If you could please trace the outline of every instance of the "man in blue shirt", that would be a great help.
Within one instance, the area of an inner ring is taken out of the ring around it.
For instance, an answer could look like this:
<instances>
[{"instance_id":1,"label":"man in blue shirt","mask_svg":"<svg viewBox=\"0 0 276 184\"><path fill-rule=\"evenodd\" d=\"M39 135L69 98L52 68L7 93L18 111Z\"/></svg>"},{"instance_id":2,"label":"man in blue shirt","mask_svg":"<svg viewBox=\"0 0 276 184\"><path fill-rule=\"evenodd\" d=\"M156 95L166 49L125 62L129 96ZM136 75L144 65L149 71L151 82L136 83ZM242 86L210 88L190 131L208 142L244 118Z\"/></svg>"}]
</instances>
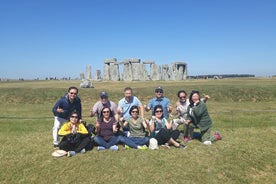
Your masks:
<instances>
[{"instance_id":1,"label":"man in blue shirt","mask_svg":"<svg viewBox=\"0 0 276 184\"><path fill-rule=\"evenodd\" d=\"M147 106L145 104L145 109L147 112L151 110L152 110L152 115L154 115L153 112L154 107L157 105L161 105L163 109L163 114L166 119L169 117L169 114L172 110L171 104L169 99L163 96L164 94L163 88L160 86L158 86L155 90L155 97L149 100L149 102Z\"/></svg>"},{"instance_id":2,"label":"man in blue shirt","mask_svg":"<svg viewBox=\"0 0 276 184\"><path fill-rule=\"evenodd\" d=\"M122 123L123 123L131 117L129 111L132 106L138 106L141 113L141 118L145 119L144 118L144 109L143 105L139 99L135 96L133 96L133 92L132 88L128 87L127 86L124 90L124 93L125 97L120 100L118 104L118 110L119 122ZM123 129L125 137L126 136L128 136L129 131L129 127L124 127Z\"/></svg>"},{"instance_id":3,"label":"man in blue shirt","mask_svg":"<svg viewBox=\"0 0 276 184\"><path fill-rule=\"evenodd\" d=\"M128 120L131 116L129 112L131 106L138 106L141 113L141 117L144 118L144 109L142 104L140 100L135 96L133 96L133 92L132 88L128 87L127 86L124 90L124 93L125 97L120 100L118 104L118 108L119 120L122 121Z\"/></svg>"}]
</instances>

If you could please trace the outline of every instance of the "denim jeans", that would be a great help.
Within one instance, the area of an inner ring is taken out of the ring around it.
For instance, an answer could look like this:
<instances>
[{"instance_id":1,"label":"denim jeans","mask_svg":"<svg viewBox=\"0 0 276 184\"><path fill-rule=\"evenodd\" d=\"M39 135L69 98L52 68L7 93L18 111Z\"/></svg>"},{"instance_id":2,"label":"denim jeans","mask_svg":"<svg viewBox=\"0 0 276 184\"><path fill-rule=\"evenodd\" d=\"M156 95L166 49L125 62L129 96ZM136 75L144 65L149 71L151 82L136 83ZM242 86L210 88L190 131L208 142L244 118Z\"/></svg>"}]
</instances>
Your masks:
<instances>
[{"instance_id":1,"label":"denim jeans","mask_svg":"<svg viewBox=\"0 0 276 184\"><path fill-rule=\"evenodd\" d=\"M120 138L120 142L129 146L132 148L138 149L137 148L137 146L148 145L149 141L149 137L129 137L121 136Z\"/></svg>"},{"instance_id":2,"label":"denim jeans","mask_svg":"<svg viewBox=\"0 0 276 184\"><path fill-rule=\"evenodd\" d=\"M104 138L98 135L97 134L94 138L94 142L95 142L100 146L102 146L106 148L109 148L114 145L118 144L120 140L120 136L113 136L107 141L104 140Z\"/></svg>"}]
</instances>

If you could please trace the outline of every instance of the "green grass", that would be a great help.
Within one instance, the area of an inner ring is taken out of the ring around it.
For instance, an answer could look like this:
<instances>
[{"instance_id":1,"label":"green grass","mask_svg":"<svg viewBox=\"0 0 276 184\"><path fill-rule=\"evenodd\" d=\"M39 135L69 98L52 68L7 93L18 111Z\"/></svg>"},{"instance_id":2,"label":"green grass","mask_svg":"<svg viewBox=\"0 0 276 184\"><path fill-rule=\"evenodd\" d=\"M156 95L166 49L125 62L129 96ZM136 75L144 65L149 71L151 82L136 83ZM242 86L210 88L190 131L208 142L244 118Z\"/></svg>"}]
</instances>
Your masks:
<instances>
[{"instance_id":1,"label":"green grass","mask_svg":"<svg viewBox=\"0 0 276 184\"><path fill-rule=\"evenodd\" d=\"M1 93L0 120L0 183L266 183L274 183L276 178L275 156L276 116L276 79L226 79L224 80L190 80L178 82L167 82L163 81L149 82L95 82L93 89L80 89L79 95L82 100L84 119L89 122L94 122L95 118L88 117L90 108L98 99L99 92L103 90L107 91L111 100L117 103L123 96L123 89L128 86L133 87L135 95L139 97L144 104L153 96L154 87L161 85L165 88L165 95L174 103L177 99L176 94L179 89L184 89L188 92L194 89L200 90L201 94L209 94L212 98L206 103L214 124L214 129L221 132L223 139L210 146L206 146L195 140L186 144L189 147L185 150L180 150L173 148L169 150L123 150L121 146L118 152L107 150L100 152L93 150L81 155L70 158L55 158L51 157L52 147L52 135L53 117L51 110L56 100L64 94L69 86L74 85L79 86L79 81L42 81L0 82Z\"/></svg>"}]
</instances>

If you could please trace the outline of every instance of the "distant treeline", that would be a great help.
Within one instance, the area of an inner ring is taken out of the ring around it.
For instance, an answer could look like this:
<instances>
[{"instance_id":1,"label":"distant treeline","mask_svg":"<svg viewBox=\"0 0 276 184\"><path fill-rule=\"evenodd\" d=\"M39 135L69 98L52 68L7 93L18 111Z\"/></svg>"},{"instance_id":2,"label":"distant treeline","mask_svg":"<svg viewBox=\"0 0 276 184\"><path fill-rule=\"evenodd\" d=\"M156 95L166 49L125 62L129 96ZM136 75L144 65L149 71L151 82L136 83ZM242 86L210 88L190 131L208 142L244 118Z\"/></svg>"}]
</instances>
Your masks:
<instances>
[{"instance_id":1,"label":"distant treeline","mask_svg":"<svg viewBox=\"0 0 276 184\"><path fill-rule=\"evenodd\" d=\"M202 75L192 76L188 76L188 78L193 79L205 79L212 78L216 79L229 78L233 78L248 77L255 77L255 75L249 74L223 74L221 75Z\"/></svg>"}]
</instances>

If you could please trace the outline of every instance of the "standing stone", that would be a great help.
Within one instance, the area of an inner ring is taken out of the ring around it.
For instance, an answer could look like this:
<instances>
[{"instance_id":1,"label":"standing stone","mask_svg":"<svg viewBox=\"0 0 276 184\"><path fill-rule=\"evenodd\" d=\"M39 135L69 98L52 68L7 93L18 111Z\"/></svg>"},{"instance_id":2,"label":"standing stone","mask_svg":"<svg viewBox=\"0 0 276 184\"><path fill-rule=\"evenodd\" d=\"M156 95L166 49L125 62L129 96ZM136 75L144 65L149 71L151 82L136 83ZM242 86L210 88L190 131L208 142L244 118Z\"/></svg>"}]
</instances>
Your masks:
<instances>
[{"instance_id":1,"label":"standing stone","mask_svg":"<svg viewBox=\"0 0 276 184\"><path fill-rule=\"evenodd\" d=\"M84 80L85 78L84 73L82 71L80 74L80 80Z\"/></svg>"},{"instance_id":2,"label":"standing stone","mask_svg":"<svg viewBox=\"0 0 276 184\"><path fill-rule=\"evenodd\" d=\"M91 66L86 66L85 79L89 79L88 80L92 79L91 74Z\"/></svg>"},{"instance_id":3,"label":"standing stone","mask_svg":"<svg viewBox=\"0 0 276 184\"><path fill-rule=\"evenodd\" d=\"M151 65L156 63L153 61L144 61L143 63L145 70L146 74L145 72L146 76L146 79L144 80L152 80L151 73ZM147 66L145 65L149 65L149 71L146 70Z\"/></svg>"},{"instance_id":4,"label":"standing stone","mask_svg":"<svg viewBox=\"0 0 276 184\"><path fill-rule=\"evenodd\" d=\"M80 88L92 88L94 87L91 81L92 80L91 77L91 66L86 66L85 76L82 72L81 75L81 81L82 81L80 85Z\"/></svg>"},{"instance_id":5,"label":"standing stone","mask_svg":"<svg viewBox=\"0 0 276 184\"><path fill-rule=\"evenodd\" d=\"M185 80L187 77L187 64L184 62L176 62L172 63L171 67L173 70L173 74L174 80Z\"/></svg>"},{"instance_id":6,"label":"standing stone","mask_svg":"<svg viewBox=\"0 0 276 184\"><path fill-rule=\"evenodd\" d=\"M130 62L132 77L130 80L132 81L136 81L140 80L140 78L142 71L141 73L141 68L140 59L131 59L129 60Z\"/></svg>"},{"instance_id":7,"label":"standing stone","mask_svg":"<svg viewBox=\"0 0 276 184\"><path fill-rule=\"evenodd\" d=\"M167 64L163 64L165 65L162 65L162 72L161 70L162 75L161 80L166 80L164 81L170 80L170 73L169 68Z\"/></svg>"},{"instance_id":8,"label":"standing stone","mask_svg":"<svg viewBox=\"0 0 276 184\"><path fill-rule=\"evenodd\" d=\"M120 78L119 67L117 63L117 59L115 58L111 58L113 59L109 59L105 60L104 73L104 80L109 80L116 81L120 80Z\"/></svg>"},{"instance_id":9,"label":"standing stone","mask_svg":"<svg viewBox=\"0 0 276 184\"><path fill-rule=\"evenodd\" d=\"M139 79L140 81L144 81L148 80L148 73L146 69L146 65L145 65L141 63L139 66L140 66L139 69L140 73L139 71L140 75L139 73L140 76Z\"/></svg>"},{"instance_id":10,"label":"standing stone","mask_svg":"<svg viewBox=\"0 0 276 184\"><path fill-rule=\"evenodd\" d=\"M126 81L131 81L132 79L132 70L130 62L127 58L123 63L124 63L123 72L123 80Z\"/></svg>"},{"instance_id":11,"label":"standing stone","mask_svg":"<svg viewBox=\"0 0 276 184\"><path fill-rule=\"evenodd\" d=\"M95 80L98 81L102 80L101 74L101 70L96 70L95 75Z\"/></svg>"},{"instance_id":12,"label":"standing stone","mask_svg":"<svg viewBox=\"0 0 276 184\"><path fill-rule=\"evenodd\" d=\"M161 80L161 67L159 65L155 64L151 64L150 69L150 74L151 72L150 76L153 81L160 80Z\"/></svg>"}]
</instances>

